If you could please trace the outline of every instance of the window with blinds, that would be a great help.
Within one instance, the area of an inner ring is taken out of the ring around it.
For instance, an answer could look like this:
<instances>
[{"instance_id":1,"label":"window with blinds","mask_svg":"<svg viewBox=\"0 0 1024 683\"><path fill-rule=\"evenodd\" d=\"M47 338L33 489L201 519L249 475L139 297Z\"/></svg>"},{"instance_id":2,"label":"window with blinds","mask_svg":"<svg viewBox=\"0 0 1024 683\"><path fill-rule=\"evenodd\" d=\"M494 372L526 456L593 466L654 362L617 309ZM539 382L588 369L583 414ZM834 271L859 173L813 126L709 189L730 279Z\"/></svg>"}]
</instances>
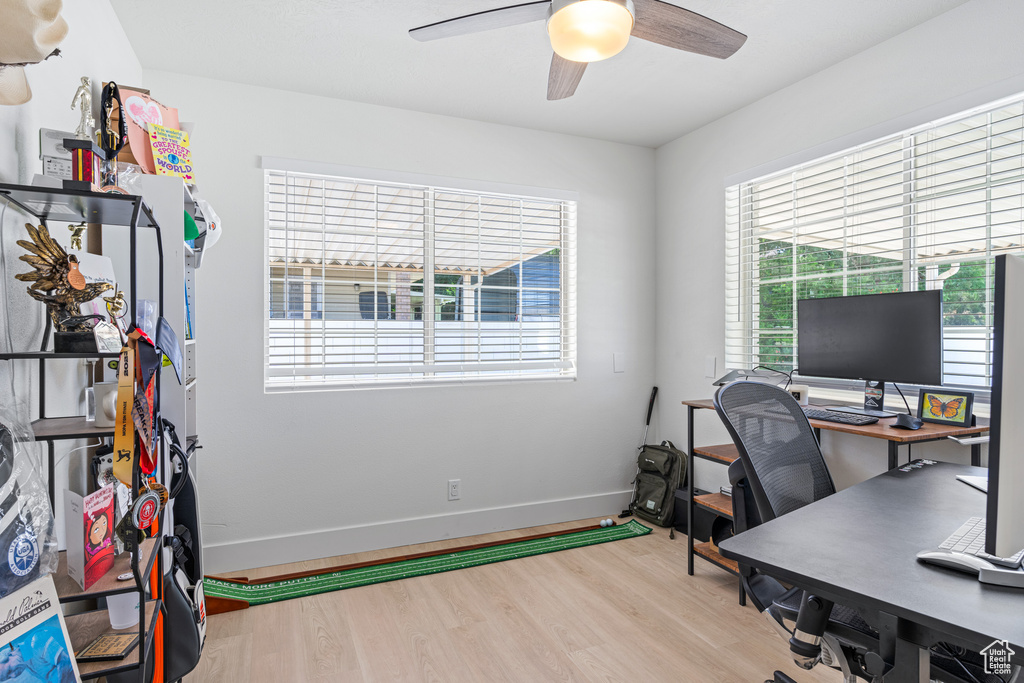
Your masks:
<instances>
[{"instance_id":1,"label":"window with blinds","mask_svg":"<svg viewBox=\"0 0 1024 683\"><path fill-rule=\"evenodd\" d=\"M570 378L575 376L575 237L576 205L574 201L357 179L265 169L267 279L265 354L266 389L339 388L373 385L480 381L533 378Z\"/></svg>"},{"instance_id":2,"label":"window with blinds","mask_svg":"<svg viewBox=\"0 0 1024 683\"><path fill-rule=\"evenodd\" d=\"M981 389L990 386L993 265L996 254L1024 252L1024 97L1017 97L861 146L781 172L726 188L726 356L729 367L763 366L788 371L796 367L796 301L800 299L941 288L944 314L944 384Z\"/></svg>"}]
</instances>

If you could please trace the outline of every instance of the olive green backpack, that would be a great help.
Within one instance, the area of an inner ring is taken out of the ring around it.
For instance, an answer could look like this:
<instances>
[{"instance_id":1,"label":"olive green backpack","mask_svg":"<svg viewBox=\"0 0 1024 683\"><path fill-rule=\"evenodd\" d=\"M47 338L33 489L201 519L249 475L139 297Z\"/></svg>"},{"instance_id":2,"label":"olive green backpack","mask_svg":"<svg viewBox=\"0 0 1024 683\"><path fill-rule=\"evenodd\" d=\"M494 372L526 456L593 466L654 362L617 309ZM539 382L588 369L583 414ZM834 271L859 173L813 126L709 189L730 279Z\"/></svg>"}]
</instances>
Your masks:
<instances>
[{"instance_id":1,"label":"olive green backpack","mask_svg":"<svg viewBox=\"0 0 1024 683\"><path fill-rule=\"evenodd\" d=\"M633 514L658 526L668 527L673 525L673 515L676 491L684 481L686 469L685 453L675 448L671 441L664 441L659 445L645 445L641 448L637 461L638 470L634 485L634 496L629 508Z\"/></svg>"}]
</instances>

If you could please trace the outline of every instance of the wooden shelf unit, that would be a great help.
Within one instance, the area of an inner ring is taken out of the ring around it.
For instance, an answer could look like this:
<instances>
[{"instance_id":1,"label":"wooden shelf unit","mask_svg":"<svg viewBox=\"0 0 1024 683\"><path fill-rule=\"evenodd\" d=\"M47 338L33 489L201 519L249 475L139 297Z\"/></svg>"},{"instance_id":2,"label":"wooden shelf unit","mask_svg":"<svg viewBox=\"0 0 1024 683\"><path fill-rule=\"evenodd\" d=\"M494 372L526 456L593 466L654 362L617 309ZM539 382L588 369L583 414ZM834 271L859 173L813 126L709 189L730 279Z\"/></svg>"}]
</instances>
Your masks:
<instances>
[{"instance_id":1,"label":"wooden shelf unit","mask_svg":"<svg viewBox=\"0 0 1024 683\"><path fill-rule=\"evenodd\" d=\"M114 427L96 427L94 422L87 422L84 416L69 416L67 417L45 417L33 421L32 426L36 441L100 438L108 438L114 435Z\"/></svg>"},{"instance_id":2,"label":"wooden shelf unit","mask_svg":"<svg viewBox=\"0 0 1024 683\"><path fill-rule=\"evenodd\" d=\"M118 353L65 353L43 352L16 352L14 353L0 353L0 360L21 359L48 360L77 359L111 359L120 357Z\"/></svg>"},{"instance_id":3,"label":"wooden shelf unit","mask_svg":"<svg viewBox=\"0 0 1024 683\"><path fill-rule=\"evenodd\" d=\"M739 567L737 563L721 556L711 541L702 543L694 543L693 521L698 507L708 510L718 516L732 520L732 502L730 497L720 493L710 493L698 495L694 494L695 470L695 462L699 459L727 466L739 458L738 450L734 443L698 447L694 445L694 426L695 410L715 409L711 400L682 401L688 411L688 431L687 442L688 464L687 470L688 492L688 549L687 558L689 575L694 575L694 558L699 557L739 577ZM738 580L738 599L740 605L746 605L746 594L741 580Z\"/></svg>"},{"instance_id":4,"label":"wooden shelf unit","mask_svg":"<svg viewBox=\"0 0 1024 683\"><path fill-rule=\"evenodd\" d=\"M53 575L55 586L61 603L104 597L109 595L132 592L138 590L134 581L117 581L118 576L132 571L128 553L123 553L115 557L114 565L101 579L84 591L67 573L66 551L60 551L57 571ZM148 576L156 557L157 538L150 538L143 541L138 565L141 579Z\"/></svg>"},{"instance_id":5,"label":"wooden shelf unit","mask_svg":"<svg viewBox=\"0 0 1024 683\"><path fill-rule=\"evenodd\" d=\"M694 452L695 456L712 461L719 462L728 465L739 458L739 454L735 444L728 444L700 447L695 447Z\"/></svg>"},{"instance_id":6,"label":"wooden shelf unit","mask_svg":"<svg viewBox=\"0 0 1024 683\"><path fill-rule=\"evenodd\" d=\"M145 641L137 644L125 658L120 660L77 662L82 680L93 679L137 668L139 664L140 644L146 653L152 646L157 615L162 608L162 600L150 600L145 603L144 614L140 616L140 620L145 629ZM71 639L72 647L76 652L85 647L98 637L105 634L126 634L135 632L136 627L120 630L111 629L107 610L101 609L88 612L66 616L65 620Z\"/></svg>"},{"instance_id":7,"label":"wooden shelf unit","mask_svg":"<svg viewBox=\"0 0 1024 683\"><path fill-rule=\"evenodd\" d=\"M716 549L711 542L705 542L694 545L694 551L697 555L727 571L739 576L739 567L737 562L723 557Z\"/></svg>"},{"instance_id":8,"label":"wooden shelf unit","mask_svg":"<svg viewBox=\"0 0 1024 683\"><path fill-rule=\"evenodd\" d=\"M731 520L733 518L732 511L732 501L731 497L721 493L710 493L696 496L695 502L699 506L712 511L717 515Z\"/></svg>"}]
</instances>

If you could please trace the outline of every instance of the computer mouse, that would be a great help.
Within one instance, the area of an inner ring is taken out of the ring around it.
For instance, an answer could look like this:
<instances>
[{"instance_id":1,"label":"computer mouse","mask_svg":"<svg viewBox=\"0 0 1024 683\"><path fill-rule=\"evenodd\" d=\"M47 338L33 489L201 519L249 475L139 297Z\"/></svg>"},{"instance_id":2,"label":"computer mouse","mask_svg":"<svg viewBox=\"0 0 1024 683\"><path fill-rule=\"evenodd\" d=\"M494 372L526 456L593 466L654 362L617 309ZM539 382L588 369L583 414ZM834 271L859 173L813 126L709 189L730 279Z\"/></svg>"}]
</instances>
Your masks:
<instances>
[{"instance_id":1,"label":"computer mouse","mask_svg":"<svg viewBox=\"0 0 1024 683\"><path fill-rule=\"evenodd\" d=\"M921 419L905 413L902 413L897 415L895 422L890 427L912 430L920 429L923 423Z\"/></svg>"},{"instance_id":2,"label":"computer mouse","mask_svg":"<svg viewBox=\"0 0 1024 683\"><path fill-rule=\"evenodd\" d=\"M915 556L921 561L968 573L977 574L983 569L996 569L995 565L979 557L945 550L935 550L933 551L921 551Z\"/></svg>"}]
</instances>

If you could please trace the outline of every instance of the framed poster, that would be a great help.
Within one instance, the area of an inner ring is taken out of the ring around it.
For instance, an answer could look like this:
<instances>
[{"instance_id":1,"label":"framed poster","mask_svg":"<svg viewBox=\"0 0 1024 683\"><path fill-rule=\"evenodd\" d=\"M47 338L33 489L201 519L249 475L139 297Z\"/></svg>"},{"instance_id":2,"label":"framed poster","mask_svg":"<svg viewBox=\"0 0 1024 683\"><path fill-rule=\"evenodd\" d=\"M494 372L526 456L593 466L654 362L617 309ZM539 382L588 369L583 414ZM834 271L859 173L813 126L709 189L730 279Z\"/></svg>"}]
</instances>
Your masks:
<instances>
[{"instance_id":1,"label":"framed poster","mask_svg":"<svg viewBox=\"0 0 1024 683\"><path fill-rule=\"evenodd\" d=\"M922 388L919 393L918 408L918 416L922 421L962 427L972 426L972 412L974 396L973 392L941 388Z\"/></svg>"}]
</instances>

